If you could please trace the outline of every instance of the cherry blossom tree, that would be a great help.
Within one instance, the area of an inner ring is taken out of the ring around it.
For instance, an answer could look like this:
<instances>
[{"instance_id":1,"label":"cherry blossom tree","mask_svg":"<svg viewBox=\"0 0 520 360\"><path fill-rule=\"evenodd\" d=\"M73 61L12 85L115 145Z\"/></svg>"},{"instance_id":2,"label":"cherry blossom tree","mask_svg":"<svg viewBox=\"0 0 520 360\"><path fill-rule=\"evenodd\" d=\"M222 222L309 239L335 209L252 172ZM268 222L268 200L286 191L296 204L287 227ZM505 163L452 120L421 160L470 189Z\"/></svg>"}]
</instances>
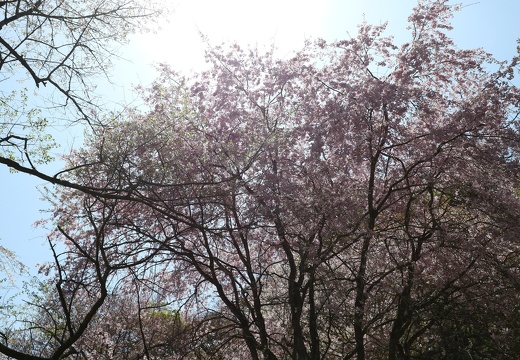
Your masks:
<instances>
[{"instance_id":1,"label":"cherry blossom tree","mask_svg":"<svg viewBox=\"0 0 520 360\"><path fill-rule=\"evenodd\" d=\"M23 168L26 173L37 172L37 165L51 161L50 150L56 146L49 129L50 117L60 118L56 108L64 107L67 119L60 122L62 126L80 122L98 124L96 103L93 92L93 78L102 75L108 76L111 61L117 54L117 47L126 41L129 34L149 28L147 21L160 15L161 11L156 2L91 0L86 1L24 0L0 1L0 111L0 162L12 170ZM1 334L0 348L3 354L16 358L60 357L74 352L72 346L104 300L105 275L101 268L91 272L94 276L86 281L75 283L82 275L68 276L73 267L65 269L58 264L57 286L46 286L41 288L57 290L56 296L42 296L37 300L35 320L11 311L10 305L2 306L2 311L26 324L29 330L20 337L19 325L9 327L10 320L6 321L5 331ZM48 88L45 106L52 109L52 114L44 114L41 109L30 109L28 95L31 84L36 88ZM20 265L8 249L1 248L4 275L11 276ZM76 293L95 284L98 297L91 292L83 299L85 303L79 304L76 297L68 298L67 292ZM67 329L45 327L41 324L56 326L56 318L62 318ZM17 334L16 345L11 346L11 334ZM81 307L80 315L70 315ZM45 339L40 346L37 338ZM49 304L57 305L56 309Z\"/></svg>"},{"instance_id":2,"label":"cherry blossom tree","mask_svg":"<svg viewBox=\"0 0 520 360\"><path fill-rule=\"evenodd\" d=\"M53 177L32 170L32 174L59 186L53 219L58 229L49 237L51 245L64 244L67 250L56 256L54 271L62 282L84 274L84 262L100 273L86 277L98 282L88 293L107 302L124 289L144 297L131 300L133 323L138 325L143 358L156 358L147 339L159 322L144 321L143 310L166 304L179 320L178 335L164 341L171 344L170 358L297 359L487 359L514 359L519 348L519 298L520 138L518 118L520 94L512 82L519 58L501 63L482 50L459 50L448 35L454 7L443 1L420 1L409 17L411 41L397 47L384 33L385 25L360 24L356 37L331 43L320 40L308 43L303 50L286 60L235 45L208 50L209 70L186 78L165 66L151 88L141 90L149 111L132 110L87 140L87 146L68 157L69 168ZM94 332L115 324L99 312ZM76 353L87 354L77 342Z\"/></svg>"}]
</instances>

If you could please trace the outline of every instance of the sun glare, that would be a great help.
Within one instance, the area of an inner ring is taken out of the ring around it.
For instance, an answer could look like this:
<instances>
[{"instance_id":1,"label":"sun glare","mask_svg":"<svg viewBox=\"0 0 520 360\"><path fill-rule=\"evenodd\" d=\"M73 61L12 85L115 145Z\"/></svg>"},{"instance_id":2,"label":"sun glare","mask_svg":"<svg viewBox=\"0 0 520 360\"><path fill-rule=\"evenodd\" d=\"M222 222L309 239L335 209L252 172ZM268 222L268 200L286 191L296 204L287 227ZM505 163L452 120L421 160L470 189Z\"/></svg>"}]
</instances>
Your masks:
<instances>
[{"instance_id":1,"label":"sun glare","mask_svg":"<svg viewBox=\"0 0 520 360\"><path fill-rule=\"evenodd\" d=\"M273 44L282 56L300 48L306 39L319 36L323 29L327 7L310 0L299 1L293 0L284 1L276 0L265 0L261 2L234 0L213 1L209 0L179 1L174 7L173 13L168 20L161 24L161 30L154 34L147 34L136 36L142 54L152 62L165 62L180 70L196 70L204 66L204 49L206 45L202 39L201 35L207 38L209 43L213 45L220 44L224 42L236 42L242 45L250 45L262 48L270 48Z\"/></svg>"}]
</instances>

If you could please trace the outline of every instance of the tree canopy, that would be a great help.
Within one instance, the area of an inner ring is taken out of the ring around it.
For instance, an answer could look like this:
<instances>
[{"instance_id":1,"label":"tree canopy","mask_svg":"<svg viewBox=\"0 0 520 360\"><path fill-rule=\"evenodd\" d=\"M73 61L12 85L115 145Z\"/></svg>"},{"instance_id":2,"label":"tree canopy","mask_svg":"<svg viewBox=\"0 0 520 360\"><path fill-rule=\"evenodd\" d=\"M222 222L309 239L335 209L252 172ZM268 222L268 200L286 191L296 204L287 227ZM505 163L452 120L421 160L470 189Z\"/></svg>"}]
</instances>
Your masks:
<instances>
[{"instance_id":1,"label":"tree canopy","mask_svg":"<svg viewBox=\"0 0 520 360\"><path fill-rule=\"evenodd\" d=\"M57 109L62 108L67 112L65 123L85 122L99 124L99 110L94 93L94 79L104 75L108 79L111 62L117 55L116 44L125 42L129 34L151 28L145 21L160 14L160 10L154 0L142 5L140 1L102 0L74 1L49 0L9 0L0 2L0 82L2 86L0 93L0 148L2 157L32 166L50 160L49 150L56 145L49 130L50 120L46 117L64 118L57 115ZM49 90L45 105L52 110L43 114L41 109L32 108L27 104L28 90L33 85L36 89L45 87ZM18 81L24 81L25 88L19 86Z\"/></svg>"},{"instance_id":2,"label":"tree canopy","mask_svg":"<svg viewBox=\"0 0 520 360\"><path fill-rule=\"evenodd\" d=\"M35 310L24 319L25 324L0 344L0 352L19 359L75 357L93 359L163 358L224 359L515 359L520 349L520 238L520 167L519 90L512 82L519 58L499 63L482 50L460 50L448 35L453 8L447 1L420 1L409 17L410 41L400 46L384 35L385 25L360 24L357 36L336 42L312 41L290 59L276 59L272 53L231 45L208 49L209 70L186 77L165 66L153 86L140 90L148 110L133 109L89 136L84 147L67 157L68 169L53 177L25 168L17 168L57 185L52 222L56 230L48 236L56 261L41 268L50 274L44 297L33 300ZM21 339L28 339L39 347L23 348Z\"/></svg>"}]
</instances>

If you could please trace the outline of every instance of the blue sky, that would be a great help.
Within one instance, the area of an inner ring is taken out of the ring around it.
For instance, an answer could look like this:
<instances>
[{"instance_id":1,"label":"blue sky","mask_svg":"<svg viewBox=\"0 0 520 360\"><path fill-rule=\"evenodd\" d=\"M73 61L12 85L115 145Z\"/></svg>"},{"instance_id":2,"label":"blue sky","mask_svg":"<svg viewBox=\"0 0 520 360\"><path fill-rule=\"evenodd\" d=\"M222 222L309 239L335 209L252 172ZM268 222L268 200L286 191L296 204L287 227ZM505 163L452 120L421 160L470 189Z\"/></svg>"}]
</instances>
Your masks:
<instances>
[{"instance_id":1,"label":"blue sky","mask_svg":"<svg viewBox=\"0 0 520 360\"><path fill-rule=\"evenodd\" d=\"M117 78L124 78L135 83L145 83L150 80L148 69L152 63L166 62L181 71L200 68L203 64L203 45L199 36L199 31L206 35L214 45L223 41L256 44L260 47L269 47L273 42L279 49L279 55L284 56L300 48L306 38L321 37L330 40L345 38L347 32L354 35L358 24L365 19L370 23L389 22L388 33L394 35L397 41L408 41L407 18L417 1L410 0L265 0L260 3L249 0L182 0L177 2L176 9L167 23L161 23L163 30L157 34L138 35L122 55L131 60L127 63L123 62L115 74ZM452 33L460 46L468 48L481 47L503 59L510 57L516 50L516 40L520 35L520 26L518 22L520 2L516 0L466 0L461 2L464 7L454 18L454 29Z\"/></svg>"},{"instance_id":2,"label":"blue sky","mask_svg":"<svg viewBox=\"0 0 520 360\"><path fill-rule=\"evenodd\" d=\"M223 41L235 41L254 44L268 48L273 42L279 48L278 54L283 57L300 48L305 39L319 37L331 40L344 38L347 32L356 34L356 27L364 18L370 23L389 22L387 33L394 35L397 41L407 41L406 20L416 0L333 0L312 1L304 0L265 0L261 2L249 0L182 0L176 2L175 9L168 22L161 22L162 30L154 34L134 35L127 46L120 48L121 55L125 60L117 61L112 72L112 85L100 79L98 91L111 105L134 101L136 97L132 90L133 85L145 85L151 82L155 75L153 64L166 62L179 71L197 70L204 66L203 52L204 46L198 32L206 34L212 43L217 44ZM20 174L11 174L4 168L0 166L0 196L2 200L0 208L0 244L15 251L23 262L33 268L36 263L50 260L51 252L47 249L44 229L34 229L31 224L46 215L38 211L48 206L39 200L40 195L36 187L42 184L39 180ZM462 1L464 8L454 17L452 34L460 48L482 47L502 61L511 57L516 53L516 41L520 36L520 23L517 18L520 13L520 0L482 0L478 1ZM66 143L59 151L66 151L73 141L71 132L64 132L59 137Z\"/></svg>"}]
</instances>

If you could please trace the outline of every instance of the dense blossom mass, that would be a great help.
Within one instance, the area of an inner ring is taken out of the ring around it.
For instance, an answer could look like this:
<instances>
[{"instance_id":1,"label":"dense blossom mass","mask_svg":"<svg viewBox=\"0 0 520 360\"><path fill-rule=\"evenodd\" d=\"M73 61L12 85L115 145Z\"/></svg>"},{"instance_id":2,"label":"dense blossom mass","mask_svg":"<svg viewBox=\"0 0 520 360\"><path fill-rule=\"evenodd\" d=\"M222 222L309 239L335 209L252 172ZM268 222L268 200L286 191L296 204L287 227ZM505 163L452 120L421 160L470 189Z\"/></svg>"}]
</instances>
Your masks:
<instances>
[{"instance_id":1,"label":"dense blossom mass","mask_svg":"<svg viewBox=\"0 0 520 360\"><path fill-rule=\"evenodd\" d=\"M208 52L209 70L186 77L165 66L151 88L141 90L148 110L131 110L90 135L85 147L67 158L69 169L51 180L58 184L52 221L57 230L50 235L56 262L41 269L50 272L57 287L40 300L28 331L38 356L44 357L72 334L82 331L70 345L70 356L89 359L488 359L516 359L520 350L520 178L519 89L512 84L518 59L499 63L482 50L459 50L448 35L453 6L440 1L420 1L409 17L410 42L399 46L383 34L386 25L361 24L355 37L330 43L321 40L310 42L292 58L281 60L271 54L235 45L211 48Z\"/></svg>"}]
</instances>

